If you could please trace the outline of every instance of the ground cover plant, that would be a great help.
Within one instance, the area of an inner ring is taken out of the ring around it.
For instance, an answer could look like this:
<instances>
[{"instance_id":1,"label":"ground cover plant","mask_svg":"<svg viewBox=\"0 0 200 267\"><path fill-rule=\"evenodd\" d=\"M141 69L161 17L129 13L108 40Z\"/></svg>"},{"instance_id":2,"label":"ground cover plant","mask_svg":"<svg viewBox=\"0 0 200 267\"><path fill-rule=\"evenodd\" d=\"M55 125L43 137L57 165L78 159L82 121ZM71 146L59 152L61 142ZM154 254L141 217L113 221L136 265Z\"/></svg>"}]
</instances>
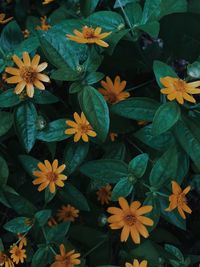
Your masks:
<instances>
[{"instance_id":1,"label":"ground cover plant","mask_svg":"<svg viewBox=\"0 0 200 267\"><path fill-rule=\"evenodd\" d=\"M0 226L0 266L9 267L19 266L42 267L138 267L171 266L176 267L199 266L200 256L200 124L200 0L28 0L0 0Z\"/></svg>"}]
</instances>

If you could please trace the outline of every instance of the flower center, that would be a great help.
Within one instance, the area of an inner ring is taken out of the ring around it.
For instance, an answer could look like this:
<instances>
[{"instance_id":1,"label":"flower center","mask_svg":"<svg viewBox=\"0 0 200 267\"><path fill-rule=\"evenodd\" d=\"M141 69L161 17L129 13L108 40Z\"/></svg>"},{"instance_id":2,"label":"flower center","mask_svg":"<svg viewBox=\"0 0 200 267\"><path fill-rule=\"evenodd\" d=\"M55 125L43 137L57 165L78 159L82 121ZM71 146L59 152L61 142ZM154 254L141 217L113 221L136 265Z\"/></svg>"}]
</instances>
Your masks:
<instances>
[{"instance_id":1,"label":"flower center","mask_svg":"<svg viewBox=\"0 0 200 267\"><path fill-rule=\"evenodd\" d=\"M174 84L176 91L183 92L187 91L186 90L185 86L185 82L181 80L176 80L178 81L174 81Z\"/></svg>"},{"instance_id":2,"label":"flower center","mask_svg":"<svg viewBox=\"0 0 200 267\"><path fill-rule=\"evenodd\" d=\"M184 194L180 194L178 197L177 202L178 202L178 206L184 206L182 205L187 204L187 200Z\"/></svg>"},{"instance_id":3,"label":"flower center","mask_svg":"<svg viewBox=\"0 0 200 267\"><path fill-rule=\"evenodd\" d=\"M84 38L91 39L89 38L94 38L95 37L94 33L94 29L92 27L88 27L87 26L83 27L83 28L82 32L84 36Z\"/></svg>"},{"instance_id":4,"label":"flower center","mask_svg":"<svg viewBox=\"0 0 200 267\"><path fill-rule=\"evenodd\" d=\"M53 182L57 181L58 177L58 175L57 174L53 172L49 172L48 174L47 172L47 179L52 182Z\"/></svg>"},{"instance_id":5,"label":"flower center","mask_svg":"<svg viewBox=\"0 0 200 267\"><path fill-rule=\"evenodd\" d=\"M90 128L90 125L82 124L79 125L79 130L82 134L87 133Z\"/></svg>"},{"instance_id":6,"label":"flower center","mask_svg":"<svg viewBox=\"0 0 200 267\"><path fill-rule=\"evenodd\" d=\"M129 214L125 216L124 219L125 223L129 226L130 226L134 225L136 221L136 217L134 216L135 215Z\"/></svg>"},{"instance_id":7,"label":"flower center","mask_svg":"<svg viewBox=\"0 0 200 267\"><path fill-rule=\"evenodd\" d=\"M17 248L15 252L15 255L19 257L20 257L21 253L21 250Z\"/></svg>"},{"instance_id":8,"label":"flower center","mask_svg":"<svg viewBox=\"0 0 200 267\"><path fill-rule=\"evenodd\" d=\"M108 98L108 102L111 104L115 103L117 100L117 98L116 94L111 92L110 94L109 92Z\"/></svg>"},{"instance_id":9,"label":"flower center","mask_svg":"<svg viewBox=\"0 0 200 267\"><path fill-rule=\"evenodd\" d=\"M35 70L30 66L25 66L23 67L22 67L20 71L20 75L22 78L26 83L30 83L33 84L37 76L37 72L35 72Z\"/></svg>"}]
</instances>

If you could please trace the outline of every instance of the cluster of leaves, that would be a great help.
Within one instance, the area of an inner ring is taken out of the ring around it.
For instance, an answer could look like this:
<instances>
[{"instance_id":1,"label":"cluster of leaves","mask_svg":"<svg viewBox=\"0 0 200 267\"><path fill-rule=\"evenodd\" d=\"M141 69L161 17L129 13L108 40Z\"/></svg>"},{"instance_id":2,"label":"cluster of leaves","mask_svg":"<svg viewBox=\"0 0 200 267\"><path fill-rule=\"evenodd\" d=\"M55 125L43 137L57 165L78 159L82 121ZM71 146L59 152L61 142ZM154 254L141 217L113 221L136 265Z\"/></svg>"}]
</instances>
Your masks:
<instances>
[{"instance_id":1,"label":"cluster of leaves","mask_svg":"<svg viewBox=\"0 0 200 267\"><path fill-rule=\"evenodd\" d=\"M200 97L196 96L197 103L180 105L175 101L169 102L160 92L160 78L167 76L185 78L188 82L200 78L200 32L199 28L200 16L200 4L198 0L118 0L114 1L86 0L57 0L48 5L42 5L42 1L18 0L0 2L1 12L15 17L9 24L0 26L0 72L3 76L0 80L0 209L1 216L0 243L0 251L5 251L15 242L18 232L28 237L27 257L26 262L20 266L42 267L49 266L54 260L54 250L58 252L58 247L63 242L67 248L74 248L81 253L81 266L100 266L104 267L125 266L125 262L132 262L134 258L148 260L148 266L195 266L200 260L199 202L200 198L200 104ZM154 225L150 229L150 237L137 246L130 240L123 245L120 241L118 232L108 228L106 208L97 201L96 192L107 184L113 185L110 206L117 206L118 197L125 197L128 201L137 200L154 207L147 217L154 219ZM34 56L37 52L48 65L47 73L51 80L44 91L35 90L34 98L24 98L14 93L14 85L5 83L4 74L5 68L13 65L12 57L15 53L20 58L25 51ZM58 189L53 195L47 187L43 192L38 192L32 181L39 162L46 160L52 161L56 158L66 165L65 173L68 177L64 187ZM189 199L189 204L193 212L187 220L183 220L177 211L169 212L164 211L169 204L168 197L171 193L171 180L183 186L191 185L192 189ZM115 77L117 74L125 80L131 97L112 105L108 104L98 90L100 81L106 76ZM72 118L73 113L83 111L87 119L97 134L97 138L93 138L87 143L82 141L75 143L70 135L64 134L67 128L66 120ZM103 48L96 45L80 44L67 40L66 34L72 34L74 29L80 30L85 25L102 28L104 32L112 32L106 40L109 48ZM48 220L55 215L59 207L68 203L80 210L80 217L73 223L63 222L52 227L48 226ZM37 29L41 16L47 16L47 21L50 27L47 31ZM110 133L116 133L118 138L113 142L110 138ZM27 29L31 35L25 39L22 32ZM32 222L27 224L27 218Z\"/></svg>"}]
</instances>

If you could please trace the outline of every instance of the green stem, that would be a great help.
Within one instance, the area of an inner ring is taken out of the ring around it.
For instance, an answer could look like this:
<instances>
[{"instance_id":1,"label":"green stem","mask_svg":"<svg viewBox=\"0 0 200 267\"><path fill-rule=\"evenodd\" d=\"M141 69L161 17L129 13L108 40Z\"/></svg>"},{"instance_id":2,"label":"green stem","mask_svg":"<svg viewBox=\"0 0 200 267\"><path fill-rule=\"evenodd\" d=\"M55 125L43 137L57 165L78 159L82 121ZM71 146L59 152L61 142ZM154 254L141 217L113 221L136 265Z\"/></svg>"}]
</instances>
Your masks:
<instances>
[{"instance_id":1,"label":"green stem","mask_svg":"<svg viewBox=\"0 0 200 267\"><path fill-rule=\"evenodd\" d=\"M125 91L133 91L140 88L145 86L149 84L154 82L156 80L154 79L151 80L144 83L140 84L137 86L130 88L129 88Z\"/></svg>"},{"instance_id":2,"label":"green stem","mask_svg":"<svg viewBox=\"0 0 200 267\"><path fill-rule=\"evenodd\" d=\"M105 239L101 241L87 252L83 255L83 259L84 258L86 257L94 251L104 243L107 239L107 236Z\"/></svg>"}]
</instances>

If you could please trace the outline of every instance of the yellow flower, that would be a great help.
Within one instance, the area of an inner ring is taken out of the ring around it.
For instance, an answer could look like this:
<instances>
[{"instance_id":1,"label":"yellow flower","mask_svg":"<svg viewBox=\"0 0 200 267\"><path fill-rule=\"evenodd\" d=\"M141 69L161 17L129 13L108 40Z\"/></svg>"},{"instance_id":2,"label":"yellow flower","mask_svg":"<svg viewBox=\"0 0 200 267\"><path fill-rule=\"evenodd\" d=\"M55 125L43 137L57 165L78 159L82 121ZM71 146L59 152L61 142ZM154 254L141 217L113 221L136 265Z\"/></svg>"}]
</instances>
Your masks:
<instances>
[{"instance_id":1,"label":"yellow flower","mask_svg":"<svg viewBox=\"0 0 200 267\"><path fill-rule=\"evenodd\" d=\"M71 221L71 222L75 221L75 217L76 219L79 215L79 210L68 204L69 205L64 205L58 210L57 215L58 221Z\"/></svg>"},{"instance_id":2,"label":"yellow flower","mask_svg":"<svg viewBox=\"0 0 200 267\"><path fill-rule=\"evenodd\" d=\"M10 267L14 267L14 264L10 258L4 253L0 251L0 266Z\"/></svg>"},{"instance_id":3,"label":"yellow flower","mask_svg":"<svg viewBox=\"0 0 200 267\"><path fill-rule=\"evenodd\" d=\"M65 36L67 36L69 40L74 41L78 43L80 43L87 44L85 43L92 44L96 44L103 47L108 47L109 45L109 44L102 40L111 34L111 32L109 32L101 33L102 29L101 27L98 27L95 29L91 27L85 26L82 28L82 32L79 31L75 29L73 32L76 35L72 35L68 34Z\"/></svg>"},{"instance_id":4,"label":"yellow flower","mask_svg":"<svg viewBox=\"0 0 200 267\"><path fill-rule=\"evenodd\" d=\"M56 0L45 0L41 3L44 5L46 5L53 2L54 1Z\"/></svg>"},{"instance_id":5,"label":"yellow flower","mask_svg":"<svg viewBox=\"0 0 200 267\"><path fill-rule=\"evenodd\" d=\"M195 103L196 101L192 95L194 94L198 94L200 93L200 89L195 88L200 86L200 81L198 81L187 83L183 80L178 78L168 77L169 76L162 78L161 77L160 81L165 87L160 90L161 92L162 93L167 95L168 100L173 101L175 98L178 103L182 104L184 103L184 99L190 102Z\"/></svg>"},{"instance_id":6,"label":"yellow flower","mask_svg":"<svg viewBox=\"0 0 200 267\"><path fill-rule=\"evenodd\" d=\"M20 241L19 244L22 244L22 248L24 246L27 246L27 239L24 235L19 233L17 236Z\"/></svg>"},{"instance_id":7,"label":"yellow flower","mask_svg":"<svg viewBox=\"0 0 200 267\"><path fill-rule=\"evenodd\" d=\"M118 136L118 134L113 132L110 133L110 138L113 143Z\"/></svg>"},{"instance_id":8,"label":"yellow flower","mask_svg":"<svg viewBox=\"0 0 200 267\"><path fill-rule=\"evenodd\" d=\"M26 30L22 31L24 38L28 38L30 35L30 31L28 29L24 29Z\"/></svg>"},{"instance_id":9,"label":"yellow flower","mask_svg":"<svg viewBox=\"0 0 200 267\"><path fill-rule=\"evenodd\" d=\"M24 259L26 258L26 250L24 249L22 249L22 244L19 244L19 246L15 245L10 249L11 257L14 263L18 264L19 262L24 263Z\"/></svg>"},{"instance_id":10,"label":"yellow flower","mask_svg":"<svg viewBox=\"0 0 200 267\"><path fill-rule=\"evenodd\" d=\"M5 19L6 15L7 14L1 13L0 14L0 24L5 24L13 19L13 17L12 17Z\"/></svg>"},{"instance_id":11,"label":"yellow flower","mask_svg":"<svg viewBox=\"0 0 200 267\"><path fill-rule=\"evenodd\" d=\"M145 225L150 226L152 226L154 222L150 219L142 215L148 213L152 210L152 206L145 206L141 207L141 202L137 201L132 202L130 206L129 205L126 199L122 197L120 197L118 201L121 208L113 207L108 208L108 212L112 214L113 215L108 218L108 222L110 223L110 228L115 230L117 229L121 229L122 227L121 238L121 242L123 242L127 241L130 233L134 243L139 244L140 242L140 235L142 235L146 239L149 235L148 231Z\"/></svg>"},{"instance_id":12,"label":"yellow flower","mask_svg":"<svg viewBox=\"0 0 200 267\"><path fill-rule=\"evenodd\" d=\"M147 262L148 261L144 260L140 263L139 262L136 258L133 262L133 264L127 263L126 262L125 267L147 267Z\"/></svg>"},{"instance_id":13,"label":"yellow flower","mask_svg":"<svg viewBox=\"0 0 200 267\"><path fill-rule=\"evenodd\" d=\"M48 23L47 21L47 17L45 16L44 16L40 18L41 22L41 25L36 27L36 30L48 31L51 27Z\"/></svg>"},{"instance_id":14,"label":"yellow flower","mask_svg":"<svg viewBox=\"0 0 200 267\"><path fill-rule=\"evenodd\" d=\"M112 188L109 184L105 186L100 188L97 192L97 194L96 192L98 199L97 197L98 201L100 201L102 205L107 204L109 204L109 202L111 199L111 192L112 194L111 190Z\"/></svg>"},{"instance_id":15,"label":"yellow flower","mask_svg":"<svg viewBox=\"0 0 200 267\"><path fill-rule=\"evenodd\" d=\"M130 96L130 93L128 92L123 92L126 86L126 81L121 81L119 76L116 76L114 82L114 84L108 75L106 78L106 81L101 81L101 84L103 88L100 88L99 91L104 97L104 98L108 103L113 104L117 103L123 100L124 100Z\"/></svg>"},{"instance_id":16,"label":"yellow flower","mask_svg":"<svg viewBox=\"0 0 200 267\"><path fill-rule=\"evenodd\" d=\"M52 164L47 160L44 161L44 164L40 162L38 165L39 171L38 170L33 172L33 175L37 177L39 177L33 181L33 184L36 185L40 184L40 187L39 185L38 190L39 192L43 190L47 187L49 186L49 189L51 193L54 193L56 189L56 186L63 187L64 187L64 183L63 181L67 179L67 176L63 174L62 173L66 167L65 164L58 166L58 159L54 160Z\"/></svg>"},{"instance_id":17,"label":"yellow flower","mask_svg":"<svg viewBox=\"0 0 200 267\"><path fill-rule=\"evenodd\" d=\"M89 140L88 136L95 137L96 137L97 134L96 133L93 129L92 127L87 120L83 112L82 112L80 117L76 111L73 116L75 121L69 120L66 121L66 124L72 128L65 130L65 134L72 135L70 134L74 134L74 142L78 142L81 139L81 137L84 142L88 142Z\"/></svg>"},{"instance_id":18,"label":"yellow flower","mask_svg":"<svg viewBox=\"0 0 200 267\"><path fill-rule=\"evenodd\" d=\"M61 244L60 247L60 254L56 255L55 260L55 262L49 267L73 267L80 264L81 263L80 259L77 259L80 257L80 253L75 253L75 250L72 250L68 252L65 251L65 248L63 244Z\"/></svg>"},{"instance_id":19,"label":"yellow flower","mask_svg":"<svg viewBox=\"0 0 200 267\"><path fill-rule=\"evenodd\" d=\"M165 208L166 211L171 211L177 208L180 215L183 219L186 219L185 213L184 212L191 214L192 212L192 211L187 204L187 201L186 194L190 191L191 187L189 186L187 186L183 191L176 181L172 181L172 195L169 196L170 205L169 206L166 210Z\"/></svg>"},{"instance_id":20,"label":"yellow flower","mask_svg":"<svg viewBox=\"0 0 200 267\"><path fill-rule=\"evenodd\" d=\"M49 219L48 222L48 226L52 227L58 224L57 223L57 222L53 217Z\"/></svg>"},{"instance_id":21,"label":"yellow flower","mask_svg":"<svg viewBox=\"0 0 200 267\"><path fill-rule=\"evenodd\" d=\"M18 56L14 55L13 60L18 67L19 68L8 67L4 70L8 73L13 75L15 75L6 79L7 83L13 84L17 84L15 91L16 94L20 94L24 89L26 86L26 91L28 96L32 98L34 94L34 87L44 91L45 87L44 85L41 81L45 82L49 82L50 80L48 76L44 74L40 73L46 68L48 64L46 62L39 64L40 59L40 55L35 55L31 61L30 57L28 53L29 52L24 52L23 55L23 62Z\"/></svg>"}]
</instances>

